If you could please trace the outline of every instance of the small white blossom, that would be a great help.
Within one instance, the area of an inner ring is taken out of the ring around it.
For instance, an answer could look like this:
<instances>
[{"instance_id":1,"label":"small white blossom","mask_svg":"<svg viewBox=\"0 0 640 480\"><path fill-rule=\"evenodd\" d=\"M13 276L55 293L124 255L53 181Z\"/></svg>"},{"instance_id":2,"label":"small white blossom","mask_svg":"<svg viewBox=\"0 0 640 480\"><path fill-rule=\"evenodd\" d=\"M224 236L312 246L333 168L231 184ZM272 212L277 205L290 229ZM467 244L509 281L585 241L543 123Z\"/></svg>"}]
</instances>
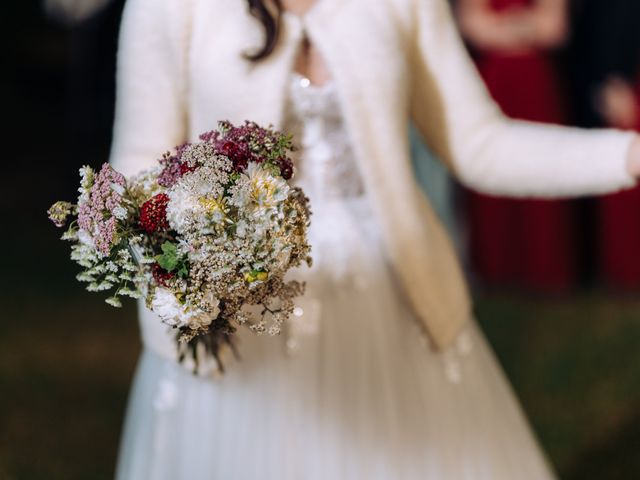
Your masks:
<instances>
[{"instance_id":1,"label":"small white blossom","mask_svg":"<svg viewBox=\"0 0 640 480\"><path fill-rule=\"evenodd\" d=\"M127 209L119 205L114 208L112 212L113 216L120 220L126 220L126 219L128 215Z\"/></svg>"},{"instance_id":2,"label":"small white blossom","mask_svg":"<svg viewBox=\"0 0 640 480\"><path fill-rule=\"evenodd\" d=\"M116 308L122 307L122 304L119 298L115 296L113 296L106 299L105 300L106 303L114 307L118 307Z\"/></svg>"},{"instance_id":3,"label":"small white blossom","mask_svg":"<svg viewBox=\"0 0 640 480\"><path fill-rule=\"evenodd\" d=\"M85 203L89 200L89 192L94 182L95 174L94 170L90 167L85 165L86 166L81 167L79 171L81 178L80 186L78 190L80 194L78 198L78 205Z\"/></svg>"},{"instance_id":4,"label":"small white blossom","mask_svg":"<svg viewBox=\"0 0 640 480\"><path fill-rule=\"evenodd\" d=\"M84 245L88 246L95 249L95 243L91 235L87 231L83 229L79 229L77 233L77 237L79 242Z\"/></svg>"},{"instance_id":5,"label":"small white blossom","mask_svg":"<svg viewBox=\"0 0 640 480\"><path fill-rule=\"evenodd\" d=\"M187 232L189 227L195 218L203 216L204 208L202 204L198 201L198 197L185 188L178 187L171 190L168 194L169 198L169 202L167 206L167 220L172 229L179 233L183 234Z\"/></svg>"}]
</instances>

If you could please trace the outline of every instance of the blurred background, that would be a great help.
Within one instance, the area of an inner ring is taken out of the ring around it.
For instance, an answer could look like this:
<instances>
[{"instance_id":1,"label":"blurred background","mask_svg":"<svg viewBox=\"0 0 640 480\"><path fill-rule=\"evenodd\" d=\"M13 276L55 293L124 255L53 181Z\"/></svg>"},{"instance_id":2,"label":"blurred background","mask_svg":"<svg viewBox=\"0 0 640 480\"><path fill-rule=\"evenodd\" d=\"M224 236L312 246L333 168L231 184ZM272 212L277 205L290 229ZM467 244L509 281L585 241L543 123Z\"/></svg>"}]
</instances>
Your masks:
<instances>
[{"instance_id":1,"label":"blurred background","mask_svg":"<svg viewBox=\"0 0 640 480\"><path fill-rule=\"evenodd\" d=\"M4 71L0 78L3 113L4 183L0 191L2 234L0 340L0 479L112 479L128 389L140 347L133 303L115 311L74 281L76 269L68 259L68 245L58 241L59 232L47 221L45 211L54 200L74 198L80 165L98 166L108 158L113 112L115 55L122 0L25 0L6 2L0 31ZM565 201L519 201L483 196L464 189L440 171L414 132L413 141L417 174L457 240L478 299L476 313L561 479L630 479L640 475L640 224L640 188L614 195ZM457 0L454 5L461 30L490 93L509 115L523 119L588 127L610 126L640 130L640 2L636 0Z\"/></svg>"}]
</instances>

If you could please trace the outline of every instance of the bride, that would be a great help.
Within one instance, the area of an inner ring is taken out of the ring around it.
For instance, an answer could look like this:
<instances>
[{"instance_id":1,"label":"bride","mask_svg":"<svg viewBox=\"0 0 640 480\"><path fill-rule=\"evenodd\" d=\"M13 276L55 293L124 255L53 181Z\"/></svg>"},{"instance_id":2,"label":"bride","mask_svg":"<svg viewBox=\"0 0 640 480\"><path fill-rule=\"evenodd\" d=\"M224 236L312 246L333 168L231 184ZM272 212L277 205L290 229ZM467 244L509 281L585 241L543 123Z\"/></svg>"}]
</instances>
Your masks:
<instances>
[{"instance_id":1,"label":"bride","mask_svg":"<svg viewBox=\"0 0 640 480\"><path fill-rule=\"evenodd\" d=\"M484 193L537 197L568 196L609 192L633 186L640 169L640 140L632 134L609 130L589 131L513 121L504 117L489 98L460 41L445 0L127 0L120 39L117 109L112 156L113 166L127 175L151 166L161 152L214 127L219 119L270 124L294 134L298 146L295 181L309 194L314 212L310 234L315 265L294 273L309 284L282 336L258 338L246 329L239 334L241 361L228 358L225 376L191 374L178 364L170 332L142 305L140 319L144 348L133 385L117 470L117 479L318 479L327 480L354 479L550 479L554 477L503 374L472 315L467 289L446 233L413 179L408 153L407 126L412 119L439 156L462 182Z\"/></svg>"}]
</instances>

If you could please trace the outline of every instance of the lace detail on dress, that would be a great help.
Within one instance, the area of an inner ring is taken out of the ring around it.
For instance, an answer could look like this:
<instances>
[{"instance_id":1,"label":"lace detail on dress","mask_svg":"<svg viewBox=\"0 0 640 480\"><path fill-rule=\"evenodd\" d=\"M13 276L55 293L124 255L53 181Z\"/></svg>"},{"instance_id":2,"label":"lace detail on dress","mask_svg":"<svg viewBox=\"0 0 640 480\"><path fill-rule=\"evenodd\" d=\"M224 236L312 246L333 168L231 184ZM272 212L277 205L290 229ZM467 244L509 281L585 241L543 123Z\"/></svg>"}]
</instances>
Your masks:
<instances>
[{"instance_id":1,"label":"lace detail on dress","mask_svg":"<svg viewBox=\"0 0 640 480\"><path fill-rule=\"evenodd\" d=\"M294 74L291 83L288 108L285 120L289 128L289 133L293 134L298 151L294 158L297 162L296 183L300 184L313 199L317 198L318 202L333 199L361 196L364 192L363 183L353 156L346 131L337 93L332 82L322 86L314 86L305 78L298 74ZM301 151L305 154L304 162L299 161Z\"/></svg>"}]
</instances>

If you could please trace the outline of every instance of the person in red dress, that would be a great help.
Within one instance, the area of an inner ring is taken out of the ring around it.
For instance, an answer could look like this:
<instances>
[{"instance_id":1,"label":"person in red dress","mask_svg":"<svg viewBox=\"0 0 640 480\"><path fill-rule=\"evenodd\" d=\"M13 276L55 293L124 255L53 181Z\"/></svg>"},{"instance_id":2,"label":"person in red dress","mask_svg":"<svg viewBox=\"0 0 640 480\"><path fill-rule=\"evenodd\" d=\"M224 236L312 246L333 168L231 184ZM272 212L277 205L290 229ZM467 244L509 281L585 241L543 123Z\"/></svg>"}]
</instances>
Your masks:
<instances>
[{"instance_id":1,"label":"person in red dress","mask_svg":"<svg viewBox=\"0 0 640 480\"><path fill-rule=\"evenodd\" d=\"M478 68L492 95L507 115L521 119L552 123L568 123L567 108L553 52L565 44L568 28L567 4L565 0L457 0L456 7L460 28L476 58ZM572 203L567 201L516 200L486 196L468 191L465 196L469 225L469 242L471 266L480 281L489 286L513 286L530 290L553 292L567 290L575 281L574 231L572 220Z\"/></svg>"}]
</instances>

